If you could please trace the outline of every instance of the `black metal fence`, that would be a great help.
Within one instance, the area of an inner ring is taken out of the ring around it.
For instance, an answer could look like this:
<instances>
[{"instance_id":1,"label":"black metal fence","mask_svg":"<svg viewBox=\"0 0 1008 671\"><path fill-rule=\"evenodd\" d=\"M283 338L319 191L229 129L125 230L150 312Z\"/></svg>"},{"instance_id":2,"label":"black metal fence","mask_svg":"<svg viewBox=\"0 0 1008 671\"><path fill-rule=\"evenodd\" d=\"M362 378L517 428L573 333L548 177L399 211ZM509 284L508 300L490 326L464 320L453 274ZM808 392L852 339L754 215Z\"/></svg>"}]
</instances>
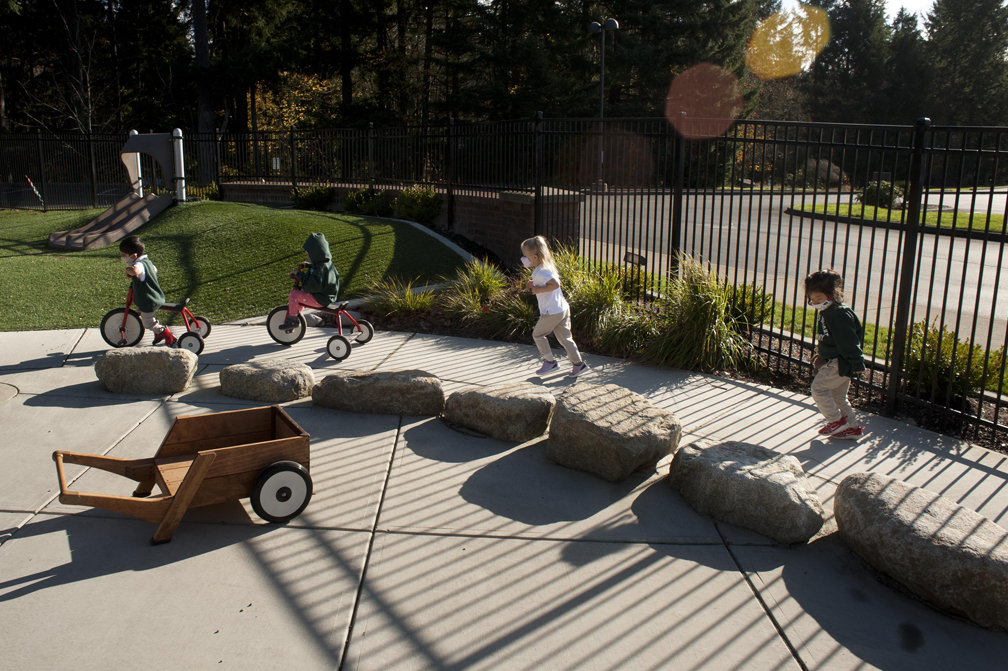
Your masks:
<instances>
[{"instance_id":1,"label":"black metal fence","mask_svg":"<svg viewBox=\"0 0 1008 671\"><path fill-rule=\"evenodd\" d=\"M1005 372L1008 337L1008 299L1000 296L1006 276L1004 257L1008 171L1008 128L958 128L929 126L879 126L753 121L726 124L723 120L677 119L678 129L663 119L545 119L417 127L268 132L185 137L187 183L198 187L229 182L265 182L286 184L435 185L448 196L450 217L453 194L462 190L521 191L536 195L536 232L577 245L580 253L594 263L625 269L645 306L661 294L681 252L700 259L731 287L753 326L753 341L776 372L807 377L815 339L815 314L805 308L803 278L818 268L836 268L844 277L847 300L865 324L865 351L871 367L854 390L892 412L898 403L923 407L971 439L1003 444L1008 436ZM126 135L0 134L0 206L43 209L108 206L128 190L126 174L117 156ZM149 188L158 188L158 174L145 166Z\"/></svg>"}]
</instances>

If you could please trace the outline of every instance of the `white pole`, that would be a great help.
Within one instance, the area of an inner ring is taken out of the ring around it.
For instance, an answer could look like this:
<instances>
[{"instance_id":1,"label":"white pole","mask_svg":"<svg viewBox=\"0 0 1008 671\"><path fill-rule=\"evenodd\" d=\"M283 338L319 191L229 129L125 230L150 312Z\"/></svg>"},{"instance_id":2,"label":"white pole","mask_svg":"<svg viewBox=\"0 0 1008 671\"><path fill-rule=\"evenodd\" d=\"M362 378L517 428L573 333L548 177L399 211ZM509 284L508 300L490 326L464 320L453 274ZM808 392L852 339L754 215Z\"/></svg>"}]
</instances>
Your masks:
<instances>
[{"instance_id":1,"label":"white pole","mask_svg":"<svg viewBox=\"0 0 1008 671\"><path fill-rule=\"evenodd\" d=\"M172 140L174 147L174 165L176 188L176 201L181 202L186 202L185 183L185 176L183 146L182 130L176 127L172 134Z\"/></svg>"},{"instance_id":2,"label":"white pole","mask_svg":"<svg viewBox=\"0 0 1008 671\"><path fill-rule=\"evenodd\" d=\"M142 166L141 168L140 153L135 153L134 156L136 163L136 180L132 186L135 193L141 198L143 197ZM129 131L129 136L133 136L138 135L138 131L134 130Z\"/></svg>"}]
</instances>

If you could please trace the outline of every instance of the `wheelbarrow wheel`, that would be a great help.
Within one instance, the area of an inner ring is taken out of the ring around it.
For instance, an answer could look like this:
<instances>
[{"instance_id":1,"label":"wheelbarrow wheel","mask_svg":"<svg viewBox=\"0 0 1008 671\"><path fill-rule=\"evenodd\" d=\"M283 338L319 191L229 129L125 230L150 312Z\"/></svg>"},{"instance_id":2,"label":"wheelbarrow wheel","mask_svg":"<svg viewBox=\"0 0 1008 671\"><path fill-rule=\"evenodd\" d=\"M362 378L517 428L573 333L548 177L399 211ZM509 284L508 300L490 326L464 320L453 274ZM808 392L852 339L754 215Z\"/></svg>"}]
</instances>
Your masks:
<instances>
[{"instance_id":1,"label":"wheelbarrow wheel","mask_svg":"<svg viewBox=\"0 0 1008 671\"><path fill-rule=\"evenodd\" d=\"M123 313L126 312L125 308L117 308L108 312L100 322L100 331L103 339L112 347L124 347L133 346L142 340L145 330L140 317L134 310L130 309L126 316L124 332L119 331L123 325Z\"/></svg>"},{"instance_id":2,"label":"wheelbarrow wheel","mask_svg":"<svg viewBox=\"0 0 1008 671\"><path fill-rule=\"evenodd\" d=\"M298 516L307 507L313 492L312 480L306 467L297 462L291 461L280 461L272 464L263 470L256 478L251 491L250 500L253 509L258 516L268 522L282 524Z\"/></svg>"}]
</instances>

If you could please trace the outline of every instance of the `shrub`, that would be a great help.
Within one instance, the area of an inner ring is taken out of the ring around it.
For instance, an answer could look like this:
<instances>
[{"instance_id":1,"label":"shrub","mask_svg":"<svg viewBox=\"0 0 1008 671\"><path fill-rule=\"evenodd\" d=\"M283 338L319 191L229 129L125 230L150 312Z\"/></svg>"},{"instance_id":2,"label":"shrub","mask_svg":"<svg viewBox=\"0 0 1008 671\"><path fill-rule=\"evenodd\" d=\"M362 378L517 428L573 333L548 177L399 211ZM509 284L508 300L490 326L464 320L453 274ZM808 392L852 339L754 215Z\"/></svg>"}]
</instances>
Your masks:
<instances>
[{"instance_id":1,"label":"shrub","mask_svg":"<svg viewBox=\"0 0 1008 671\"><path fill-rule=\"evenodd\" d=\"M455 278L450 280L450 284L442 294L441 299L442 306L446 313L461 319L465 322L472 322L482 317L485 307L491 298L507 286L508 282L506 276L493 265L478 259L469 262L457 270Z\"/></svg>"},{"instance_id":2,"label":"shrub","mask_svg":"<svg viewBox=\"0 0 1008 671\"><path fill-rule=\"evenodd\" d=\"M433 290L423 289L415 289L413 284L416 280L405 281L394 277L378 283L373 288L374 295L369 303L370 309L381 316L427 313L435 306L437 298Z\"/></svg>"},{"instance_id":3,"label":"shrub","mask_svg":"<svg viewBox=\"0 0 1008 671\"><path fill-rule=\"evenodd\" d=\"M316 210L325 211L330 209L335 197L335 190L332 186L322 185L314 185L312 186L304 187L292 191L292 201L294 208L304 210Z\"/></svg>"},{"instance_id":4,"label":"shrub","mask_svg":"<svg viewBox=\"0 0 1008 671\"><path fill-rule=\"evenodd\" d=\"M907 393L938 404L945 404L950 397L954 407L964 407L966 394L979 392L983 376L984 360L984 350L978 345L971 346L968 342L959 341L953 332L944 327L918 322L912 326L909 346L905 361ZM988 378L995 376L989 365ZM991 359L998 358L995 351Z\"/></svg>"},{"instance_id":5,"label":"shrub","mask_svg":"<svg viewBox=\"0 0 1008 671\"><path fill-rule=\"evenodd\" d=\"M863 205L875 207L875 206L893 209L901 208L903 204L904 192L902 186L886 181L874 181L867 184L858 195L858 199Z\"/></svg>"},{"instance_id":6,"label":"shrub","mask_svg":"<svg viewBox=\"0 0 1008 671\"><path fill-rule=\"evenodd\" d=\"M825 159L808 158L803 165L797 167L792 178L795 186L801 188L817 188L840 187L845 181L841 167Z\"/></svg>"},{"instance_id":7,"label":"shrub","mask_svg":"<svg viewBox=\"0 0 1008 671\"><path fill-rule=\"evenodd\" d=\"M715 274L705 269L700 262L686 255L679 258L681 276L670 281L664 304L664 318L659 331L643 351L644 358L655 363L686 369L707 372L729 369L749 369L755 364L752 344L742 333L741 325L732 317L731 311L733 287L723 284Z\"/></svg>"},{"instance_id":8,"label":"shrub","mask_svg":"<svg viewBox=\"0 0 1008 671\"><path fill-rule=\"evenodd\" d=\"M395 210L399 216L405 219L425 224L431 224L441 212L442 204L434 189L428 186L415 185L405 189L400 193L395 202Z\"/></svg>"},{"instance_id":9,"label":"shrub","mask_svg":"<svg viewBox=\"0 0 1008 671\"><path fill-rule=\"evenodd\" d=\"M388 194L384 191L379 191L369 187L363 187L348 192L344 200L344 208L347 213L360 214L367 216L388 216L392 214L393 210Z\"/></svg>"},{"instance_id":10,"label":"shrub","mask_svg":"<svg viewBox=\"0 0 1008 671\"><path fill-rule=\"evenodd\" d=\"M202 200L220 200L220 192L217 184L213 183L199 187L186 186L187 198L198 198Z\"/></svg>"},{"instance_id":11,"label":"shrub","mask_svg":"<svg viewBox=\"0 0 1008 671\"><path fill-rule=\"evenodd\" d=\"M773 297L763 289L753 284L737 286L729 292L729 304L728 313L730 318L742 332L749 332L755 327L767 322L770 316L773 305Z\"/></svg>"}]
</instances>

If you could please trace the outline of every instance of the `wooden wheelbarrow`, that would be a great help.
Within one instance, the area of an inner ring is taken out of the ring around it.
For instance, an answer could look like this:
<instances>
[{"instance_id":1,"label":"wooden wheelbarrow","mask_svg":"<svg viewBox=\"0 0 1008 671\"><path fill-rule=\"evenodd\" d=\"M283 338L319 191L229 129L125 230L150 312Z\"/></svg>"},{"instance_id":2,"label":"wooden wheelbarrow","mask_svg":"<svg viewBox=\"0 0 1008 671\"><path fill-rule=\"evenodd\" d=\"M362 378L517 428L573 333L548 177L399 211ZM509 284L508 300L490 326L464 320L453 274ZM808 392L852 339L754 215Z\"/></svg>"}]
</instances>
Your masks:
<instances>
[{"instance_id":1,"label":"wooden wheelbarrow","mask_svg":"<svg viewBox=\"0 0 1008 671\"><path fill-rule=\"evenodd\" d=\"M313 490L309 469L310 437L279 405L201 415L177 417L154 457L149 459L123 459L97 455L59 451L53 452L60 488L59 502L66 504L90 506L133 516L159 525L151 541L156 544L169 542L187 509L249 497L255 513L268 522L283 523L299 515L309 503ZM95 467L139 482L132 497L75 492L68 489L64 472L64 463ZM158 486L160 493L151 497L154 485Z\"/></svg>"}]
</instances>

